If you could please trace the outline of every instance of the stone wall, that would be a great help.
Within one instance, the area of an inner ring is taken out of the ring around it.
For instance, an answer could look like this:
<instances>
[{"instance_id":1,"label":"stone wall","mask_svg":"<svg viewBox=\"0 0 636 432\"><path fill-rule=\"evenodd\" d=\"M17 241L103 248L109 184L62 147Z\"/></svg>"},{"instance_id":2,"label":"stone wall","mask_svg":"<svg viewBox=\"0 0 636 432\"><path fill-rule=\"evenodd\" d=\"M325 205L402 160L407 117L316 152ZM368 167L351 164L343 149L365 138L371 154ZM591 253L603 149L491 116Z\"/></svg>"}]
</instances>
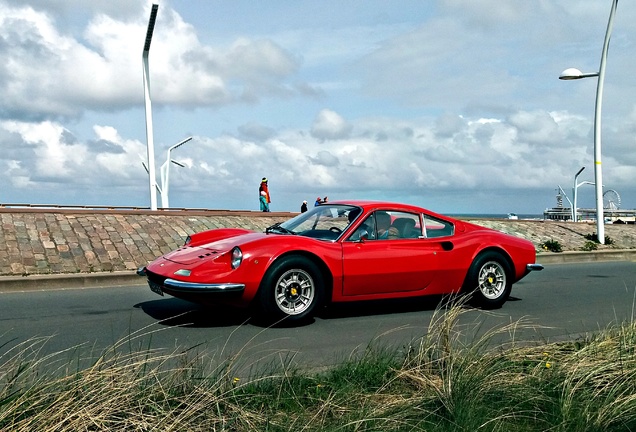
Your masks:
<instances>
[{"instance_id":1,"label":"stone wall","mask_svg":"<svg viewBox=\"0 0 636 432\"><path fill-rule=\"evenodd\" d=\"M241 227L261 231L276 222L288 219L291 215L270 213L265 216L260 213L239 212L235 215L227 212L214 213L181 212L177 214L143 211L117 213L106 211L77 212L11 211L5 208L0 210L0 276L44 274L104 272L134 270L161 255L183 245L185 238L192 233L209 229L227 227Z\"/></svg>"},{"instance_id":2,"label":"stone wall","mask_svg":"<svg viewBox=\"0 0 636 432\"><path fill-rule=\"evenodd\" d=\"M90 273L99 272L132 271L161 255L182 245L187 235L202 230L225 227L239 227L262 231L268 226L287 219L294 215L289 213L238 212L224 211L158 211L154 212L142 210L119 211L99 210L60 210L0 208L0 276ZM585 235L595 233L595 225L583 223L479 219L471 222L492 228L530 240L540 249L539 245L546 240L555 240L561 243L564 251L580 250L586 241ZM636 225L607 225L606 233L615 243L610 246L600 246L600 249L636 249Z\"/></svg>"}]
</instances>

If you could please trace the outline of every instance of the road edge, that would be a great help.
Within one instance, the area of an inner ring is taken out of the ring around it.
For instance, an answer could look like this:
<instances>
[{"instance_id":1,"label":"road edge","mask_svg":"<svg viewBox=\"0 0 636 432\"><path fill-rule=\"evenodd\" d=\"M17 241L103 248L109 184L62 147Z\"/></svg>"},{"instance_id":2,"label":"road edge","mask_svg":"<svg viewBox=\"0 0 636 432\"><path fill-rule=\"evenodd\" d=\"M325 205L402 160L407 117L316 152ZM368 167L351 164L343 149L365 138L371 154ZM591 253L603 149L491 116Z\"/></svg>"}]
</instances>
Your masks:
<instances>
[{"instance_id":1,"label":"road edge","mask_svg":"<svg viewBox=\"0 0 636 432\"><path fill-rule=\"evenodd\" d=\"M30 275L24 276L8 276L0 277L0 293L55 290L94 288L104 288L120 286L142 286L146 284L146 279L137 275L134 271L119 271L115 272L83 273L69 274ZM538 254L535 262L546 265L593 262L626 261L636 261L636 249L627 249L623 250L607 250L592 252L582 252L577 251L556 253L543 252Z\"/></svg>"}]
</instances>

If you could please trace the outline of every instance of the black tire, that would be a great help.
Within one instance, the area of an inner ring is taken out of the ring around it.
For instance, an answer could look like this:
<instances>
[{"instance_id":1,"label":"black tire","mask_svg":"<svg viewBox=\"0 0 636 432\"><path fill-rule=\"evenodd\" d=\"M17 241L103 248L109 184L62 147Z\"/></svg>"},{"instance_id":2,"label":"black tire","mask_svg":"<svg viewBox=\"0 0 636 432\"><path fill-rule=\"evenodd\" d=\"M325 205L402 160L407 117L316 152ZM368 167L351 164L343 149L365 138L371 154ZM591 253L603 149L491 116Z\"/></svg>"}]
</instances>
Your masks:
<instances>
[{"instance_id":1,"label":"black tire","mask_svg":"<svg viewBox=\"0 0 636 432\"><path fill-rule=\"evenodd\" d=\"M285 323L296 323L308 320L312 317L317 307L322 304L324 296L324 279L318 267L309 259L302 256L289 256L281 259L273 264L264 277L259 289L256 307L261 318L269 322L277 322L284 319Z\"/></svg>"},{"instance_id":2,"label":"black tire","mask_svg":"<svg viewBox=\"0 0 636 432\"><path fill-rule=\"evenodd\" d=\"M467 275L464 287L464 291L469 295L469 300L472 305L486 309L496 309L501 307L506 301L510 294L512 286L512 270L507 260L498 252L491 251L479 254L472 264Z\"/></svg>"}]
</instances>

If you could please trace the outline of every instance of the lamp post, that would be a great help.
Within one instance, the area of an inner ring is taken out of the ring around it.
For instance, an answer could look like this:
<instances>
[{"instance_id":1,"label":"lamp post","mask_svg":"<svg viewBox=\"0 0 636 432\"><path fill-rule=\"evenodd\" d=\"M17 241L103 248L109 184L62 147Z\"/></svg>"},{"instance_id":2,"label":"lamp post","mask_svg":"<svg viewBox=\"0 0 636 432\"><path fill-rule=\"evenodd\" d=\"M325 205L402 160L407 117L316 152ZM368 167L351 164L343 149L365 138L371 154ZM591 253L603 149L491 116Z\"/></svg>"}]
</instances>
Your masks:
<instances>
[{"instance_id":1,"label":"lamp post","mask_svg":"<svg viewBox=\"0 0 636 432\"><path fill-rule=\"evenodd\" d=\"M597 228L597 241L603 245L605 241L604 227L602 179L601 156L601 125L602 97L605 74L607 54L618 0L612 0L612 4L602 51L599 69L598 73L583 73L579 70L574 68L570 68L563 71L558 79L567 80L578 79L590 77L598 77L595 106L594 127L594 157L595 179L596 210Z\"/></svg>"},{"instance_id":2,"label":"lamp post","mask_svg":"<svg viewBox=\"0 0 636 432\"><path fill-rule=\"evenodd\" d=\"M573 222L577 222L577 188L578 190L577 179L578 177L585 168L586 167L582 167L575 175L574 179L573 196L573 200L574 200L572 208L572 218Z\"/></svg>"},{"instance_id":3,"label":"lamp post","mask_svg":"<svg viewBox=\"0 0 636 432\"><path fill-rule=\"evenodd\" d=\"M151 210L157 210L156 184L154 152L153 130L152 119L152 111L150 95L149 68L148 56L158 8L158 4L153 4L150 16L142 55L145 108L147 147L150 200L150 206Z\"/></svg>"},{"instance_id":4,"label":"lamp post","mask_svg":"<svg viewBox=\"0 0 636 432\"><path fill-rule=\"evenodd\" d=\"M186 166L179 162L174 160L170 158L171 151L179 147L192 139L192 137L189 137L172 146L168 149L166 161L164 163L161 167L161 186L160 190L163 208L169 208L169 199L168 195L169 189L169 171L170 163L173 163L182 167Z\"/></svg>"},{"instance_id":5,"label":"lamp post","mask_svg":"<svg viewBox=\"0 0 636 432\"><path fill-rule=\"evenodd\" d=\"M563 189L559 184L558 187L557 191L558 191L563 194L563 195L570 205L571 210L574 206L574 205L567 195ZM570 213L571 217L572 215L572 210Z\"/></svg>"},{"instance_id":6,"label":"lamp post","mask_svg":"<svg viewBox=\"0 0 636 432\"><path fill-rule=\"evenodd\" d=\"M586 167L582 167L576 174L574 178L573 197L574 202L572 206L572 219L574 222L578 222L577 209L577 205L578 187L583 186L581 185L587 184L594 185L594 182L584 181L580 183L577 183L577 178Z\"/></svg>"}]
</instances>

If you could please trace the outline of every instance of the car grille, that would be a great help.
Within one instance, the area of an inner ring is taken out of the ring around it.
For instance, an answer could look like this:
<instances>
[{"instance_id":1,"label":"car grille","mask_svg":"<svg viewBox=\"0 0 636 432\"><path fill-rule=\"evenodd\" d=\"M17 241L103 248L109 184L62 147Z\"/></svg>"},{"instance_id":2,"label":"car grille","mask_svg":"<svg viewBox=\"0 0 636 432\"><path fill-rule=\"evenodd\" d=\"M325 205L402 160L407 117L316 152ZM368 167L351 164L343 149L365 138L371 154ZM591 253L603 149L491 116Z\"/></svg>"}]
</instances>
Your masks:
<instances>
[{"instance_id":1,"label":"car grille","mask_svg":"<svg viewBox=\"0 0 636 432\"><path fill-rule=\"evenodd\" d=\"M164 283L166 278L150 271L146 269L146 273L148 284L151 290L152 291L162 296L164 295Z\"/></svg>"},{"instance_id":2,"label":"car grille","mask_svg":"<svg viewBox=\"0 0 636 432\"><path fill-rule=\"evenodd\" d=\"M146 270L146 274L149 282L162 287L164 286L164 282L167 278L150 271Z\"/></svg>"}]
</instances>

